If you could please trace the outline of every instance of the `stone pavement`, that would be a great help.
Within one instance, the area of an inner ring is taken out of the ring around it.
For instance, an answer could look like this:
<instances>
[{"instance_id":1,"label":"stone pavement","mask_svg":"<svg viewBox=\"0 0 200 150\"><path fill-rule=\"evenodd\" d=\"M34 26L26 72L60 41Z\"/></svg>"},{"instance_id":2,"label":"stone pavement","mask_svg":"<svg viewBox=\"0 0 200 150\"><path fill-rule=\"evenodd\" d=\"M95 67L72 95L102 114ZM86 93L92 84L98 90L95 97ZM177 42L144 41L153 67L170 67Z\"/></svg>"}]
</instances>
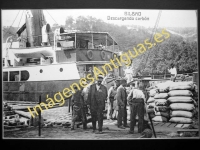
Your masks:
<instances>
[{"instance_id":1,"label":"stone pavement","mask_svg":"<svg viewBox=\"0 0 200 150\"><path fill-rule=\"evenodd\" d=\"M43 111L42 114L43 117L46 121L54 123L56 122L60 123L61 122L71 122L72 116L71 111L69 114L68 109L68 107L66 106L62 107L59 107L46 110ZM104 119L103 124L104 127L107 127L112 128L118 130L123 130L125 129L120 129L114 124L117 124L117 120L110 120ZM86 125L91 126L92 126L92 123L90 122ZM129 124L129 121L128 122Z\"/></svg>"}]
</instances>

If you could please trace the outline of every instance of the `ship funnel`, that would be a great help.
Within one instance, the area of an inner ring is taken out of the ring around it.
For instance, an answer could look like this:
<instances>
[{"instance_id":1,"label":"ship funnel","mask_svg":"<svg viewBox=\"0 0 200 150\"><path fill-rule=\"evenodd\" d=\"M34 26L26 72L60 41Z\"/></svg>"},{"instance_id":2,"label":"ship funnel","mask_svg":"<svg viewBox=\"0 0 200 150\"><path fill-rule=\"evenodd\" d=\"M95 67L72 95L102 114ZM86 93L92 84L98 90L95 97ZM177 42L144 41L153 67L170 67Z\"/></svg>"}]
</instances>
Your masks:
<instances>
[{"instance_id":1,"label":"ship funnel","mask_svg":"<svg viewBox=\"0 0 200 150\"><path fill-rule=\"evenodd\" d=\"M42 10L33 9L35 10L31 10L27 11L26 16L26 21L27 37L28 35L27 40L27 47L30 47L41 46L42 40L42 28L44 24L45 26L46 22L46 21Z\"/></svg>"}]
</instances>

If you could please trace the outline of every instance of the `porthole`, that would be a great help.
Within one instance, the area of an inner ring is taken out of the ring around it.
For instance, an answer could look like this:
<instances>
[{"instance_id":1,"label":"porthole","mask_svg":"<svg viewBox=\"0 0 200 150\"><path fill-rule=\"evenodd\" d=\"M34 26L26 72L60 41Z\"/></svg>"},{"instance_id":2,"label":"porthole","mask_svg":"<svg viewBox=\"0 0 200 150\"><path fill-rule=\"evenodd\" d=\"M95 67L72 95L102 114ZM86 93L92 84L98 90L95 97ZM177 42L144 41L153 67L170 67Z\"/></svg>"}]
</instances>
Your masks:
<instances>
[{"instance_id":1,"label":"porthole","mask_svg":"<svg viewBox=\"0 0 200 150\"><path fill-rule=\"evenodd\" d=\"M63 68L60 68L60 72L63 72Z\"/></svg>"},{"instance_id":2,"label":"porthole","mask_svg":"<svg viewBox=\"0 0 200 150\"><path fill-rule=\"evenodd\" d=\"M43 71L44 70L40 69L40 73L43 73Z\"/></svg>"}]
</instances>

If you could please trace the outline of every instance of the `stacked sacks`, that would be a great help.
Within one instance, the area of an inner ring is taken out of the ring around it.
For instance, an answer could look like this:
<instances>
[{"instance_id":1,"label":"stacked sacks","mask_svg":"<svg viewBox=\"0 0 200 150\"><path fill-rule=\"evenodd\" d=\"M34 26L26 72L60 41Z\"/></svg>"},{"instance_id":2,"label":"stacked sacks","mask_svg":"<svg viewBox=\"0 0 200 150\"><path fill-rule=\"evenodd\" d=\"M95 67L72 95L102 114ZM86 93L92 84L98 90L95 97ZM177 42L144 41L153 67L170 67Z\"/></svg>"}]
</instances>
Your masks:
<instances>
[{"instance_id":1,"label":"stacked sacks","mask_svg":"<svg viewBox=\"0 0 200 150\"><path fill-rule=\"evenodd\" d=\"M171 82L163 82L165 83L160 83L156 85L157 89L158 89L158 93L154 96L155 102L154 100L155 106L155 113L155 117L151 120L158 122L168 122L169 116L169 110L167 98L168 98L169 84L170 86Z\"/></svg>"},{"instance_id":2,"label":"stacked sacks","mask_svg":"<svg viewBox=\"0 0 200 150\"><path fill-rule=\"evenodd\" d=\"M194 113L196 103L192 97L193 95L192 91L194 90L194 86L192 82L174 82L171 86L170 84L169 91L171 91L167 94L169 95L168 101L170 104L170 109L171 109L170 113L170 117L171 117L169 121L171 122L178 123L188 124L192 123L192 120Z\"/></svg>"},{"instance_id":3,"label":"stacked sacks","mask_svg":"<svg viewBox=\"0 0 200 150\"><path fill-rule=\"evenodd\" d=\"M147 111L148 112L149 112L151 118L155 117L154 111L155 105L155 101L154 97L157 93L158 92L157 89L151 89L149 92L149 97L147 101L147 109L146 107Z\"/></svg>"}]
</instances>

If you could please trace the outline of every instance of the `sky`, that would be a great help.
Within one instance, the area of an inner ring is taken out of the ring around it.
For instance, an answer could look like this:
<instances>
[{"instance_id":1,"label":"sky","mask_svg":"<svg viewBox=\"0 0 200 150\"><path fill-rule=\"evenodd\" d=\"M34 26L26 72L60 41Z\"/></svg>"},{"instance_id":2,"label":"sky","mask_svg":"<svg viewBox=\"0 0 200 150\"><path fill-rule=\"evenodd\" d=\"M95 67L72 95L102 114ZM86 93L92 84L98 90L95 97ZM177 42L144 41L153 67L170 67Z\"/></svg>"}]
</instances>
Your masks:
<instances>
[{"instance_id":1,"label":"sky","mask_svg":"<svg viewBox=\"0 0 200 150\"><path fill-rule=\"evenodd\" d=\"M64 25L65 21L68 16L73 16L71 17L75 18L79 16L90 16L94 17L98 19L102 19L105 22L114 24L119 25L138 25L146 27L154 27L156 22L157 17L160 10L144 9L90 9L43 9L44 14L48 23L52 26L54 23L58 23L60 25ZM161 16L159 22L158 27L164 27L162 28L171 27L197 27L197 21L196 10L161 10ZM1 10L2 12L2 26L8 26L21 27L25 22L25 15L24 10ZM135 19L133 20L107 20L112 17L132 17ZM135 16L128 16L128 14L133 14L131 13L135 13ZM147 19L145 20L138 20L138 18L142 18L142 17Z\"/></svg>"}]
</instances>

